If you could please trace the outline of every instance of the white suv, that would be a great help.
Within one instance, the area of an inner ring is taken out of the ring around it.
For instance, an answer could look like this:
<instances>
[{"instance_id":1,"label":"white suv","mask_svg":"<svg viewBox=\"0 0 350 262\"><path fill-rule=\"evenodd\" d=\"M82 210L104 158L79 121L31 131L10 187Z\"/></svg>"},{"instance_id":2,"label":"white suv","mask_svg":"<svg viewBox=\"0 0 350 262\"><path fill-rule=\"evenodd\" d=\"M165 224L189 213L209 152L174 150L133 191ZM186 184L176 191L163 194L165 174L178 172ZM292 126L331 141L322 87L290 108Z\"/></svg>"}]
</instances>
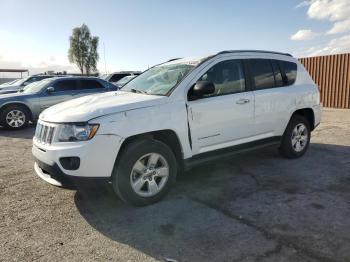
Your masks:
<instances>
[{"instance_id":1,"label":"white suv","mask_svg":"<svg viewBox=\"0 0 350 262\"><path fill-rule=\"evenodd\" d=\"M46 110L40 115L33 143L34 166L37 174L46 181L57 186L67 186L82 179L105 179L110 181L120 198L134 205L145 205L153 203L164 197L176 179L176 175L184 169L208 160L220 158L240 151L272 144L276 144L284 157L295 158L302 156L308 148L311 131L320 123L321 113L319 90L302 65L294 58L288 54L264 51L224 51L212 56L198 59L175 59L151 68L130 82L119 91L84 97L59 104Z\"/></svg>"}]
</instances>

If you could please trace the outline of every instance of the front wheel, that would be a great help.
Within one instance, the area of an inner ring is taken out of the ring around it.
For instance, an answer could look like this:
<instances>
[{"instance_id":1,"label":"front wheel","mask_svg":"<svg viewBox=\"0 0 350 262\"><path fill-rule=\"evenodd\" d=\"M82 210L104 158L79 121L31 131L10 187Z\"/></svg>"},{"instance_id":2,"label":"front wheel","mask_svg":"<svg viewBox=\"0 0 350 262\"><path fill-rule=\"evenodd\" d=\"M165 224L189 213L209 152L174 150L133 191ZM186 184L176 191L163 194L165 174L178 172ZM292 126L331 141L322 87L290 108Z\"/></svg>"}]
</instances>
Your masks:
<instances>
[{"instance_id":1,"label":"front wheel","mask_svg":"<svg viewBox=\"0 0 350 262\"><path fill-rule=\"evenodd\" d=\"M285 157L290 158L297 158L302 156L306 151L309 145L311 134L310 128L310 124L306 118L300 115L294 115L291 119L283 135L280 148L279 149L280 153Z\"/></svg>"},{"instance_id":2,"label":"front wheel","mask_svg":"<svg viewBox=\"0 0 350 262\"><path fill-rule=\"evenodd\" d=\"M128 144L123 150L115 165L112 176L112 183L114 190L122 200L136 206L142 206L154 203L162 199L170 189L171 185L175 182L177 171L177 163L173 152L167 145L159 141L151 139L144 139Z\"/></svg>"},{"instance_id":3,"label":"front wheel","mask_svg":"<svg viewBox=\"0 0 350 262\"><path fill-rule=\"evenodd\" d=\"M12 129L16 130L17 129L21 129L27 126L29 122L29 115L28 111L25 107L18 105L10 105L1 112L0 119L0 124L4 127L8 129Z\"/></svg>"}]
</instances>

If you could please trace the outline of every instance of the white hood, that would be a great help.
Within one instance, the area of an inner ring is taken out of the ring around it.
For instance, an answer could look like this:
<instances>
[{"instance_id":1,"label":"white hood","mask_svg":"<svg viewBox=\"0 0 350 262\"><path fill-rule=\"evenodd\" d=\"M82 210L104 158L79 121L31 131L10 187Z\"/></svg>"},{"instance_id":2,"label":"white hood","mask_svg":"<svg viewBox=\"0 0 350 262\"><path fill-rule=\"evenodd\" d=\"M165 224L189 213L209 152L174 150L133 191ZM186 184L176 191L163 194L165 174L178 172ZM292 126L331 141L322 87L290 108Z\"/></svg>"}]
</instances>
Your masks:
<instances>
[{"instance_id":1,"label":"white hood","mask_svg":"<svg viewBox=\"0 0 350 262\"><path fill-rule=\"evenodd\" d=\"M84 122L94 118L109 114L111 114L139 108L154 106L166 102L168 98L164 96L160 96L141 94L129 92L118 91L116 92L110 92L82 97L64 102L51 107L42 112L39 117L41 120L51 122Z\"/></svg>"}]
</instances>

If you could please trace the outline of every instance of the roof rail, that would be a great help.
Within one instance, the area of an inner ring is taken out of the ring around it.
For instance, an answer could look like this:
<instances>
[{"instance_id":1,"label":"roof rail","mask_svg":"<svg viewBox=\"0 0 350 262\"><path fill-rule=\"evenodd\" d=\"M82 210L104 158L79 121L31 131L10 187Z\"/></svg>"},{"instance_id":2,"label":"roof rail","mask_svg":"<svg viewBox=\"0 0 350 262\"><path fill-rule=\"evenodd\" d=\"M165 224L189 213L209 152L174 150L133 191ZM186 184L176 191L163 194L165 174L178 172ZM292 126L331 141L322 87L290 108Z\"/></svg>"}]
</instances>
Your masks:
<instances>
[{"instance_id":1,"label":"roof rail","mask_svg":"<svg viewBox=\"0 0 350 262\"><path fill-rule=\"evenodd\" d=\"M259 50L225 50L227 51L222 51L218 53L217 54L217 55L231 53L237 53L248 52L265 53L276 54L280 55L284 55L292 57L292 55L288 53L277 52L273 51Z\"/></svg>"},{"instance_id":2,"label":"roof rail","mask_svg":"<svg viewBox=\"0 0 350 262\"><path fill-rule=\"evenodd\" d=\"M172 59L171 59L165 62L169 62L181 59L183 58L174 58Z\"/></svg>"}]
</instances>

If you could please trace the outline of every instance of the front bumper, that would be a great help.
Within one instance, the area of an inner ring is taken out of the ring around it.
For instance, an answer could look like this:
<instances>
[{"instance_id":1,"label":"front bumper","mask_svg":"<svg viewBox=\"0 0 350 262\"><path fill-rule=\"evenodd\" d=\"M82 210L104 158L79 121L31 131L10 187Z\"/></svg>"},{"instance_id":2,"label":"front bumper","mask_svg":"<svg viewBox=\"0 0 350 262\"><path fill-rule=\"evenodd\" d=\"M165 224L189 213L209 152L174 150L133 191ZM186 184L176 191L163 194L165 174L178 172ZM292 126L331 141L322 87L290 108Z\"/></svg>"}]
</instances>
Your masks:
<instances>
[{"instance_id":1,"label":"front bumper","mask_svg":"<svg viewBox=\"0 0 350 262\"><path fill-rule=\"evenodd\" d=\"M49 183L55 186L63 187L68 188L76 188L79 184L88 182L92 182L93 183L97 181L95 180L104 181L108 181L109 179L108 177L104 178L103 177L99 178L93 177L78 177L70 176L64 173L55 162L53 165L51 165L47 164L34 157L34 169L36 173L40 178Z\"/></svg>"},{"instance_id":2,"label":"front bumper","mask_svg":"<svg viewBox=\"0 0 350 262\"><path fill-rule=\"evenodd\" d=\"M34 168L37 175L48 183L58 186L62 186L66 187L78 183L82 180L92 180L99 179L106 180L110 179L119 148L122 141L119 136L111 135L97 135L92 140L83 142L58 143L50 145L39 143L37 140L33 139L33 144L32 153L34 157ZM63 167L60 162L60 159L67 157L80 157L80 165L78 169L74 170L68 170Z\"/></svg>"}]
</instances>

